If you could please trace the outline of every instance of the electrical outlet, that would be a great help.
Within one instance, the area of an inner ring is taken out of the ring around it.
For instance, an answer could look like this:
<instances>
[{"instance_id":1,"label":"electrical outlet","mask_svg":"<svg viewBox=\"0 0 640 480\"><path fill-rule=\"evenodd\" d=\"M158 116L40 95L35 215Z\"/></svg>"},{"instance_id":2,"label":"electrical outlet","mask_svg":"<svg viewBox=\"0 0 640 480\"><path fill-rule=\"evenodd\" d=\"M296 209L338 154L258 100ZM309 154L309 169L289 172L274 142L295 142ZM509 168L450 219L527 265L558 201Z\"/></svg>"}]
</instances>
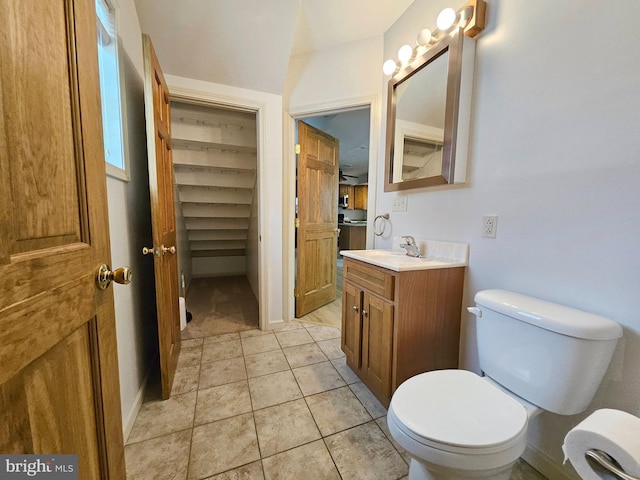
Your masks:
<instances>
[{"instance_id":1,"label":"electrical outlet","mask_svg":"<svg viewBox=\"0 0 640 480\"><path fill-rule=\"evenodd\" d=\"M406 212L407 210L407 196L405 195L397 195L393 200L392 211L397 212Z\"/></svg>"},{"instance_id":2,"label":"electrical outlet","mask_svg":"<svg viewBox=\"0 0 640 480\"><path fill-rule=\"evenodd\" d=\"M496 238L497 222L497 215L489 215L487 216L483 216L482 231L482 237L489 238Z\"/></svg>"}]
</instances>

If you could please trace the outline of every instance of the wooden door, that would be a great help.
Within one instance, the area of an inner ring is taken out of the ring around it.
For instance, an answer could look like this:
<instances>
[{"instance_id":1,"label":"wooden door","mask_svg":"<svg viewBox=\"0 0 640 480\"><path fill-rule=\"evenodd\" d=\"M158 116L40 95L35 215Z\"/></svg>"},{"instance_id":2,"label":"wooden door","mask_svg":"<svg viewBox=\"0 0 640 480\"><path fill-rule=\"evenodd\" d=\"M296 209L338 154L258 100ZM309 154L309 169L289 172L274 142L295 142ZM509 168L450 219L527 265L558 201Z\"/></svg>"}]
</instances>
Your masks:
<instances>
[{"instance_id":1,"label":"wooden door","mask_svg":"<svg viewBox=\"0 0 640 480\"><path fill-rule=\"evenodd\" d=\"M145 102L149 179L153 243L159 350L162 391L163 398L167 400L170 396L180 348L180 334L178 272L177 264L173 169L170 122L170 96L165 80L149 36L143 35L145 74Z\"/></svg>"},{"instance_id":2,"label":"wooden door","mask_svg":"<svg viewBox=\"0 0 640 480\"><path fill-rule=\"evenodd\" d=\"M343 289L342 320L341 345L342 350L345 354L347 363L353 370L359 370L361 366L361 349L362 327L362 319L361 312L363 291L358 288L345 281Z\"/></svg>"},{"instance_id":3,"label":"wooden door","mask_svg":"<svg viewBox=\"0 0 640 480\"><path fill-rule=\"evenodd\" d=\"M96 287L96 274L101 263L110 263L110 255L97 55L96 15L93 0L0 0L0 32L0 449L1 453L79 454L79 479L121 479L125 477L122 427L112 286L103 291Z\"/></svg>"},{"instance_id":4,"label":"wooden door","mask_svg":"<svg viewBox=\"0 0 640 480\"><path fill-rule=\"evenodd\" d=\"M393 304L364 292L362 309L363 321L363 336L362 369L367 385L383 404L387 405L390 397L392 350L393 320Z\"/></svg>"},{"instance_id":5,"label":"wooden door","mask_svg":"<svg viewBox=\"0 0 640 480\"><path fill-rule=\"evenodd\" d=\"M336 299L337 228L338 172L338 140L325 133L302 122L298 122L298 136L300 147L300 153L298 159L298 217L297 240L296 301L296 317L300 317Z\"/></svg>"}]
</instances>

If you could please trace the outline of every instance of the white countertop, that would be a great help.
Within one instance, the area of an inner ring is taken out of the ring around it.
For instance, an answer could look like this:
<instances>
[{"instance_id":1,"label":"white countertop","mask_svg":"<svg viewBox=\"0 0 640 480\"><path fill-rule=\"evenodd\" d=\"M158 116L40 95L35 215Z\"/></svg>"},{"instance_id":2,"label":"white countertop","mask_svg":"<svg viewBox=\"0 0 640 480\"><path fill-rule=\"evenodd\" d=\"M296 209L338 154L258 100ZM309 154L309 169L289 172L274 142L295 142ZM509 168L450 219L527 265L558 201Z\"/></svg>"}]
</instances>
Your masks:
<instances>
[{"instance_id":1,"label":"white countertop","mask_svg":"<svg viewBox=\"0 0 640 480\"><path fill-rule=\"evenodd\" d=\"M408 256L404 250L384 250L380 249L370 250L344 250L339 253L345 257L361 261L397 272L428 269L437 269L459 267L468 265L468 244L425 240L417 242L421 249L425 253L425 257L419 258Z\"/></svg>"}]
</instances>

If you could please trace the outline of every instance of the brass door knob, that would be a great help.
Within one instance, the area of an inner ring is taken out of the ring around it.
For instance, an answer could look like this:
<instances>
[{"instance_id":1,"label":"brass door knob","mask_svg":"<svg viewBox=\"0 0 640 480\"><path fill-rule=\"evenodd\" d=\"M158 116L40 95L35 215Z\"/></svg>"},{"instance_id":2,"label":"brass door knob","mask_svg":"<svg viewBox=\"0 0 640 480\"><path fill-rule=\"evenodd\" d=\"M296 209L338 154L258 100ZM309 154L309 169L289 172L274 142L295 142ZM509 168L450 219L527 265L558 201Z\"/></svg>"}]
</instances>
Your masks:
<instances>
[{"instance_id":1,"label":"brass door knob","mask_svg":"<svg viewBox=\"0 0 640 480\"><path fill-rule=\"evenodd\" d=\"M175 254L176 252L176 246L166 247L163 245L162 244L161 249L164 255L165 254L168 252L172 254Z\"/></svg>"},{"instance_id":2,"label":"brass door knob","mask_svg":"<svg viewBox=\"0 0 640 480\"><path fill-rule=\"evenodd\" d=\"M111 281L121 284L130 284L133 275L130 267L122 267L115 270L111 271L109 266L103 263L99 268L96 279L97 286L103 290L107 288L110 285Z\"/></svg>"}]
</instances>

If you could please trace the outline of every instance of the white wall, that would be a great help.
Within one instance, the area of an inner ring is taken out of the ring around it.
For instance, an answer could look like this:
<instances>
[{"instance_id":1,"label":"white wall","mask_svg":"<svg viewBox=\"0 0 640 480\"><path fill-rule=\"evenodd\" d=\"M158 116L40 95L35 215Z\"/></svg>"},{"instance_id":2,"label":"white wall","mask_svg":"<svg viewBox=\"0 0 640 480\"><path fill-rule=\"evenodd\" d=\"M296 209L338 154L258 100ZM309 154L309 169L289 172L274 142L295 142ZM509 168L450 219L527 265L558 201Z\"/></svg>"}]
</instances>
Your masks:
<instances>
[{"instance_id":1,"label":"white wall","mask_svg":"<svg viewBox=\"0 0 640 480\"><path fill-rule=\"evenodd\" d=\"M259 238L259 209L258 201L260 193L260 186L259 181L256 181L256 187L254 190L254 195L249 222L248 234L246 252L246 275L252 290L256 298L259 298L260 275L259 266L259 247L260 243Z\"/></svg>"},{"instance_id":2,"label":"white wall","mask_svg":"<svg viewBox=\"0 0 640 480\"><path fill-rule=\"evenodd\" d=\"M113 268L128 265L133 268L133 280L129 286L113 285L115 305L122 412L125 436L132 425L144 381L153 360L157 346L157 331L155 325L155 306L153 265L151 257L143 257L140 252L143 246L151 246L151 234L144 109L143 96L143 67L141 37L134 0L119 0L118 24L120 44L119 55L124 80L123 91L126 101L124 117L126 144L125 152L130 166L130 181L126 182L112 177L107 177L107 187L112 264Z\"/></svg>"},{"instance_id":3,"label":"white wall","mask_svg":"<svg viewBox=\"0 0 640 480\"><path fill-rule=\"evenodd\" d=\"M477 40L476 65L467 186L409 190L407 213L392 213L392 201L399 193L379 193L377 210L391 212L391 235L411 234L417 237L470 243L470 261L467 273L464 306L471 305L475 292L488 288L508 289L600 314L623 324L625 334L594 402L586 414L566 418L546 413L536 420L530 430L528 455L553 478L572 470L567 464L562 470L561 444L565 433L593 409L607 406L640 415L640 315L636 306L640 276L639 242L640 236L640 60L637 50L640 40L636 19L640 17L640 1L598 2L539 0L534 4L523 0L488 0L488 27ZM435 24L436 15L446 2L431 0L417 0L385 36L385 58L394 57L400 44L412 42L419 28ZM477 371L473 317L463 313L462 364ZM497 239L480 238L481 216L498 214ZM383 152L381 148L378 190L383 191ZM379 241L376 247L391 247L389 238Z\"/></svg>"},{"instance_id":4,"label":"white wall","mask_svg":"<svg viewBox=\"0 0 640 480\"><path fill-rule=\"evenodd\" d=\"M177 258L179 277L179 288L180 296L183 296L182 289L182 275L184 275L185 289L187 292L192 279L192 259L188 235L185 224L185 220L183 215L177 184L174 188L174 203L176 230L176 236Z\"/></svg>"}]
</instances>

